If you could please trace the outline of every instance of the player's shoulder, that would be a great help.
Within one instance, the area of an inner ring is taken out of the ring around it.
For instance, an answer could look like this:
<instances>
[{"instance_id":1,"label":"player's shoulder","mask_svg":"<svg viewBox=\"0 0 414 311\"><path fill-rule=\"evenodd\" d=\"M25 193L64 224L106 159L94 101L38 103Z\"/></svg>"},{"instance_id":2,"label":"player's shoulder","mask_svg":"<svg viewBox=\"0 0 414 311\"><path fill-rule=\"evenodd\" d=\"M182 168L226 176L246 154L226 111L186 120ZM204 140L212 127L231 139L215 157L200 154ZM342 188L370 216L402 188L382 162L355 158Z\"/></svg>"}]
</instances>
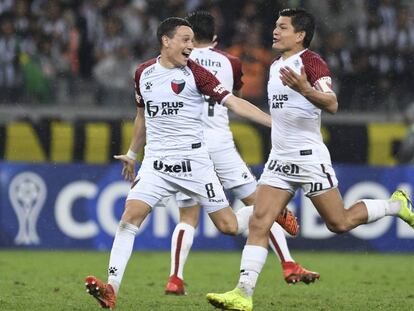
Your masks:
<instances>
[{"instance_id":1,"label":"player's shoulder","mask_svg":"<svg viewBox=\"0 0 414 311\"><path fill-rule=\"evenodd\" d=\"M215 48L213 48L209 49L213 52L223 56L227 58L231 61L240 62L240 59L237 57L225 51Z\"/></svg>"},{"instance_id":2,"label":"player's shoulder","mask_svg":"<svg viewBox=\"0 0 414 311\"><path fill-rule=\"evenodd\" d=\"M330 77L330 71L326 63L319 54L313 51L307 50L300 54L305 71L312 86L314 85L317 80L323 77Z\"/></svg>"},{"instance_id":3,"label":"player's shoulder","mask_svg":"<svg viewBox=\"0 0 414 311\"><path fill-rule=\"evenodd\" d=\"M201 65L192 59L188 59L186 67L187 67L194 73L201 71L204 72L209 70L206 69Z\"/></svg>"},{"instance_id":4,"label":"player's shoulder","mask_svg":"<svg viewBox=\"0 0 414 311\"><path fill-rule=\"evenodd\" d=\"M308 49L302 53L300 54L300 58L301 58L303 63L311 63L322 64L326 66L326 63L321 56L317 53Z\"/></svg>"},{"instance_id":5,"label":"player's shoulder","mask_svg":"<svg viewBox=\"0 0 414 311\"><path fill-rule=\"evenodd\" d=\"M135 77L136 77L140 76L143 72L143 71L156 63L157 59L158 58L153 58L151 59L139 64L136 69L135 72Z\"/></svg>"}]
</instances>

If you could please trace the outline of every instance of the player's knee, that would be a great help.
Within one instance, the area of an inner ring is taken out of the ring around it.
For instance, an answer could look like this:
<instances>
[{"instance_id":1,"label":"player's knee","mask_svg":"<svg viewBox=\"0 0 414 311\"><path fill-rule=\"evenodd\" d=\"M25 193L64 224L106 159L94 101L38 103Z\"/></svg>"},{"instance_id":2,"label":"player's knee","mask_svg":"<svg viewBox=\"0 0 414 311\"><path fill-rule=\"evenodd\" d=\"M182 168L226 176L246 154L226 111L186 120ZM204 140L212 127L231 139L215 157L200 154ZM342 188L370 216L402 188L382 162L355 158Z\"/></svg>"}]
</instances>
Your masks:
<instances>
[{"instance_id":1,"label":"player's knee","mask_svg":"<svg viewBox=\"0 0 414 311\"><path fill-rule=\"evenodd\" d=\"M150 207L146 205L138 204L128 201L125 207L125 209L121 218L121 221L139 226L146 217L150 211Z\"/></svg>"},{"instance_id":2,"label":"player's knee","mask_svg":"<svg viewBox=\"0 0 414 311\"><path fill-rule=\"evenodd\" d=\"M249 221L249 231L260 232L262 231L266 233L269 230L265 228L271 227L271 223L273 223L273 220L269 220L267 216L266 218L266 215L261 215L257 213L254 213L251 217Z\"/></svg>"},{"instance_id":3,"label":"player's knee","mask_svg":"<svg viewBox=\"0 0 414 311\"><path fill-rule=\"evenodd\" d=\"M331 222L326 222L326 223L328 230L334 233L340 234L344 233L348 231L348 227L347 226L344 222L340 222L330 221Z\"/></svg>"},{"instance_id":4,"label":"player's knee","mask_svg":"<svg viewBox=\"0 0 414 311\"><path fill-rule=\"evenodd\" d=\"M221 233L228 235L236 235L237 233L237 224L235 223L230 222L226 221L222 221L217 224L217 227Z\"/></svg>"},{"instance_id":5,"label":"player's knee","mask_svg":"<svg viewBox=\"0 0 414 311\"><path fill-rule=\"evenodd\" d=\"M180 217L180 222L185 223L195 228L199 225L198 224L199 219L197 215L185 215Z\"/></svg>"}]
</instances>

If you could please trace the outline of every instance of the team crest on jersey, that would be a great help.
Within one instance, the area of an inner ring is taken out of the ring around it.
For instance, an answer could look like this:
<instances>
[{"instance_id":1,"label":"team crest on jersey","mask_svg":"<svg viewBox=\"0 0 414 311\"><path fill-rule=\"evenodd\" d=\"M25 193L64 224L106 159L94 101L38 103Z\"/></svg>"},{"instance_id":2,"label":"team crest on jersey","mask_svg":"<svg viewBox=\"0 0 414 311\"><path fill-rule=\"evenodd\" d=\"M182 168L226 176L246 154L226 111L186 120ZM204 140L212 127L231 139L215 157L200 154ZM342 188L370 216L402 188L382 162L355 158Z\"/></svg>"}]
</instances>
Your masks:
<instances>
[{"instance_id":1,"label":"team crest on jersey","mask_svg":"<svg viewBox=\"0 0 414 311\"><path fill-rule=\"evenodd\" d=\"M295 60L294 63L295 67L298 68L299 68L300 64L299 60Z\"/></svg>"},{"instance_id":2,"label":"team crest on jersey","mask_svg":"<svg viewBox=\"0 0 414 311\"><path fill-rule=\"evenodd\" d=\"M179 94L181 93L185 86L185 81L181 79L182 80L173 80L171 83L171 87L174 92L174 93Z\"/></svg>"}]
</instances>

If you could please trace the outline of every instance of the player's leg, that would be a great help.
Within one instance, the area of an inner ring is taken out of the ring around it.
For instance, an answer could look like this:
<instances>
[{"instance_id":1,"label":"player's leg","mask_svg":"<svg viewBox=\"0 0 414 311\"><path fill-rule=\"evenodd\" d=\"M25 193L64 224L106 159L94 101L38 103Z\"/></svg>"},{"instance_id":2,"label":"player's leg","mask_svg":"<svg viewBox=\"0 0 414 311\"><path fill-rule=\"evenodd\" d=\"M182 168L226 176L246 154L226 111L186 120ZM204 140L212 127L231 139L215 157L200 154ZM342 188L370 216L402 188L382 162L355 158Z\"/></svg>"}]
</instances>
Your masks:
<instances>
[{"instance_id":1,"label":"player's leg","mask_svg":"<svg viewBox=\"0 0 414 311\"><path fill-rule=\"evenodd\" d=\"M199 183L197 188L187 189L193 192L192 198L196 201L203 207L218 230L225 234L232 235L240 234L246 230L248 226L248 222L250 217L253 212L253 206L245 206L234 212L232 208L230 207L221 182L218 177L214 169L213 162L209 158L206 162L206 166L196 172L199 174ZM203 189L201 192L197 189Z\"/></svg>"},{"instance_id":2,"label":"player's leg","mask_svg":"<svg viewBox=\"0 0 414 311\"><path fill-rule=\"evenodd\" d=\"M312 283L316 280L320 278L320 274L317 272L311 271L304 268L292 258L288 246L287 241L284 230L282 228L278 223L274 223L271 228L269 235L269 244L271 248L278 257L282 267L283 272L283 276L285 280L288 284L294 284L298 282L303 282L307 284Z\"/></svg>"},{"instance_id":3,"label":"player's leg","mask_svg":"<svg viewBox=\"0 0 414 311\"><path fill-rule=\"evenodd\" d=\"M270 229L274 222L274 220L288 203L292 196L291 192L266 185L259 185L257 188L255 208L249 223L249 234L246 245L243 250L240 268L240 277L236 288L232 291L222 294L211 293L207 294L207 298L210 303L218 307L229 310L233 309L238 310L252 310L253 306L252 297L257 280L263 266L266 260L269 234Z\"/></svg>"},{"instance_id":4,"label":"player's leg","mask_svg":"<svg viewBox=\"0 0 414 311\"><path fill-rule=\"evenodd\" d=\"M185 200L181 200L177 202L179 207L179 216L180 214L179 222L176 226L173 232L171 242L171 266L169 279L165 289L165 294L181 295L185 295L184 279L183 274L185 264L193 242L195 229L198 225L200 209L194 200L190 199Z\"/></svg>"},{"instance_id":5,"label":"player's leg","mask_svg":"<svg viewBox=\"0 0 414 311\"><path fill-rule=\"evenodd\" d=\"M407 194L402 191L398 190L393 194L389 200L380 200L364 199L357 202L348 208L345 208L339 191L337 188L338 182L336 178L334 170L330 164L323 164L319 165L307 165L302 168L307 171L310 178L308 182L302 186L306 194L311 200L314 205L325 222L329 230L336 233L344 233L362 224L374 222L386 216L398 216L414 228L414 214L412 211L412 206L411 201Z\"/></svg>"},{"instance_id":6,"label":"player's leg","mask_svg":"<svg viewBox=\"0 0 414 311\"><path fill-rule=\"evenodd\" d=\"M140 172L130 190L126 201L125 208L115 235L114 241L112 246L108 269L108 284L105 283L93 276L88 276L85 280L86 289L99 303L102 308L114 308L116 299L126 266L132 253L135 237L141 224L145 219L155 204L163 197L169 196L175 189L173 185L160 177L145 170L145 165L143 162Z\"/></svg>"},{"instance_id":7,"label":"player's leg","mask_svg":"<svg viewBox=\"0 0 414 311\"><path fill-rule=\"evenodd\" d=\"M286 237L284 232L281 226L277 221L272 226L269 233L269 244L274 252L277 256L282 264L286 262L294 262L287 245ZM256 191L255 191L245 198L240 200L246 205L253 205L256 197ZM283 211L287 209L286 206ZM276 218L279 219L280 215ZM295 221L296 223L296 218Z\"/></svg>"},{"instance_id":8,"label":"player's leg","mask_svg":"<svg viewBox=\"0 0 414 311\"><path fill-rule=\"evenodd\" d=\"M414 228L414 215L412 212L412 206L410 198L406 195L399 195L404 192L396 191L390 200L379 200L365 199L357 202L348 208L345 208L338 189L334 188L319 195L310 197L312 202L325 222L329 230L336 233L342 233L347 232L356 227L362 224L374 222L386 216L397 216L403 219Z\"/></svg>"},{"instance_id":9,"label":"player's leg","mask_svg":"<svg viewBox=\"0 0 414 311\"><path fill-rule=\"evenodd\" d=\"M272 224L269 234L269 245L278 258L281 264L285 281L289 284L294 284L301 281L307 284L311 283L320 278L320 274L318 272L310 271L304 268L298 263L295 262L290 253L287 242L285 233L278 221ZM256 191L241 199L244 204L249 205L255 204L254 203L256 195ZM244 197L242 196L249 192L243 191L243 187L235 187L232 191L236 198ZM298 228L298 225L294 216L293 215L296 228ZM279 214L277 220L283 216ZM292 228L291 224L290 228Z\"/></svg>"},{"instance_id":10,"label":"player's leg","mask_svg":"<svg viewBox=\"0 0 414 311\"><path fill-rule=\"evenodd\" d=\"M250 219L249 226L249 235L243 251L240 269L241 271L238 287L248 296L252 295L259 274L266 259L269 235L270 230L274 223L274 220L288 203L292 196L291 192L266 185L258 185L256 196L256 202L254 212Z\"/></svg>"},{"instance_id":11,"label":"player's leg","mask_svg":"<svg viewBox=\"0 0 414 311\"><path fill-rule=\"evenodd\" d=\"M257 183L256 179L240 156L235 147L233 147L209 152L210 157L214 164L214 170L218 177L223 188L231 191L236 199L241 199L246 206L236 211L236 219L230 209L224 209L216 213L211 213L212 211L207 210L213 222L220 231L229 234L237 234L243 232L247 229L249 218L253 211L254 197ZM237 222L237 229L235 225L235 219Z\"/></svg>"},{"instance_id":12,"label":"player's leg","mask_svg":"<svg viewBox=\"0 0 414 311\"><path fill-rule=\"evenodd\" d=\"M108 271L108 283L114 287L116 294L118 292L127 263L131 255L136 235L140 226L151 210L150 205L140 200L127 200L126 202L125 209L115 236L111 252Z\"/></svg>"},{"instance_id":13,"label":"player's leg","mask_svg":"<svg viewBox=\"0 0 414 311\"><path fill-rule=\"evenodd\" d=\"M334 188L320 194L309 197L318 212L324 220L329 230L336 233L343 233L348 231L363 223L367 223L368 217L368 213L364 203L360 202L356 203L348 209L345 209L341 196L337 188Z\"/></svg>"},{"instance_id":14,"label":"player's leg","mask_svg":"<svg viewBox=\"0 0 414 311\"><path fill-rule=\"evenodd\" d=\"M111 309L115 307L116 299L126 266L128 262L132 252L135 237L141 224L151 210L148 204L139 200L128 200L125 205L125 209L118 228L114 239L109 262L108 275L108 283L106 284L96 277L92 276L88 276L85 280L85 285L88 293L92 295L98 302L102 308L109 308Z\"/></svg>"},{"instance_id":15,"label":"player's leg","mask_svg":"<svg viewBox=\"0 0 414 311\"><path fill-rule=\"evenodd\" d=\"M228 206L210 213L210 209L206 207L206 210L210 218L218 230L223 233L229 235L237 235L247 231L249 219L253 212L253 206L245 206L241 208L235 213L231 207Z\"/></svg>"}]
</instances>

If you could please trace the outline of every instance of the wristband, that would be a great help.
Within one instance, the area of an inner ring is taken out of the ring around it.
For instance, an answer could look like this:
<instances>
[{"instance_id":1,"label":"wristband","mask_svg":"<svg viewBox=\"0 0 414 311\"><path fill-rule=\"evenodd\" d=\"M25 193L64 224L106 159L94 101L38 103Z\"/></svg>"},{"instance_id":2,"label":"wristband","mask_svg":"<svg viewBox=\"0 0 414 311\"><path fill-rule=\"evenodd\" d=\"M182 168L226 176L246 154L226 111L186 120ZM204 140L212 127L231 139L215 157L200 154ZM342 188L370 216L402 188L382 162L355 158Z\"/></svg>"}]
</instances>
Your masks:
<instances>
[{"instance_id":1,"label":"wristband","mask_svg":"<svg viewBox=\"0 0 414 311\"><path fill-rule=\"evenodd\" d=\"M129 149L126 155L127 157L135 161L137 156L137 153L134 152L130 149Z\"/></svg>"}]
</instances>

